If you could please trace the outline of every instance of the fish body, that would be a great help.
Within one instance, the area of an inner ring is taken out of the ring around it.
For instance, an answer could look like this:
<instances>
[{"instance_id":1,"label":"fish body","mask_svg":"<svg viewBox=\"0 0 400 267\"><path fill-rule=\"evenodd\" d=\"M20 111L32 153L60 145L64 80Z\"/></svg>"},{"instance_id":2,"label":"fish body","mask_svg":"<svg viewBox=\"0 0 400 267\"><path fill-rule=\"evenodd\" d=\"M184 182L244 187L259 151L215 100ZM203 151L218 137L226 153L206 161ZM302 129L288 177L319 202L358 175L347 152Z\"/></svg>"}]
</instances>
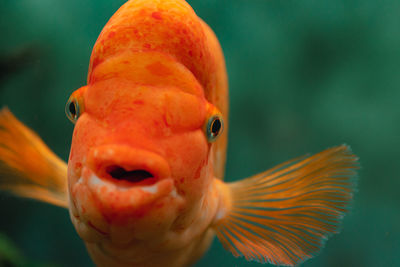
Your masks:
<instances>
[{"instance_id":1,"label":"fish body","mask_svg":"<svg viewBox=\"0 0 400 267\"><path fill-rule=\"evenodd\" d=\"M71 218L80 235L87 243L87 247L97 265L112 266L117 261L119 265L134 266L156 266L168 261L173 266L185 265L198 258L210 244L212 236L210 225L215 216L218 204L218 193L214 180L214 173L222 176L227 132L211 146L204 135L203 126L205 119L215 113L227 114L227 90L226 73L221 50L213 33L196 15L185 1L129 1L117 11L104 28L93 49L89 68L88 85L80 89L79 97L83 98L85 109L75 127L69 162L69 185ZM110 168L121 168L128 171L137 170L147 171L151 177L135 183L110 178ZM217 155L217 148L220 155L218 163L213 160Z\"/></svg>"},{"instance_id":2,"label":"fish body","mask_svg":"<svg viewBox=\"0 0 400 267\"><path fill-rule=\"evenodd\" d=\"M87 84L74 92L67 103L66 112L75 125L68 166L54 155L35 134L21 123L6 109L1 112L0 119L2 143L0 147L0 188L24 197L33 198L68 208L72 222L97 266L188 266L200 258L209 247L215 234L227 249L237 256L244 256L248 259L283 265L295 265L316 254L328 236L335 232L352 196L357 159L345 145L332 148L310 157L303 157L287 162L260 174L234 183L223 183L228 127L228 88L224 59L217 37L184 0L130 0L117 11L105 26L94 46L90 61ZM25 163L28 157L37 159L31 164Z\"/></svg>"}]
</instances>

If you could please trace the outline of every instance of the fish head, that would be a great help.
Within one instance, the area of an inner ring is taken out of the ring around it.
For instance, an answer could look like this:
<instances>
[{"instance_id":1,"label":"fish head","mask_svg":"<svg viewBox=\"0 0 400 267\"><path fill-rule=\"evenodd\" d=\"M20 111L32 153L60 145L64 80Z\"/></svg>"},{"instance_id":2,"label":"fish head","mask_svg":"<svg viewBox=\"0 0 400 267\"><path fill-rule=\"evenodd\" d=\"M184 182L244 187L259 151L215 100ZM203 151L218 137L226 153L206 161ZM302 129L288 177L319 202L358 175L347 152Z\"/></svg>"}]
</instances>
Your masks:
<instances>
[{"instance_id":1,"label":"fish head","mask_svg":"<svg viewBox=\"0 0 400 267\"><path fill-rule=\"evenodd\" d=\"M73 93L67 105L67 113L72 113L72 120L76 122L73 135L68 167L68 172L71 218L81 238L88 242L95 242L105 238L117 243L126 244L135 240L147 239L159 235L176 226L177 220L192 212L198 207L210 187L214 178L213 172L212 143L222 132L222 117L216 107L207 101L202 89L193 74L172 58L159 53L135 53L131 52L106 61L96 68L97 77L103 77ZM125 71L119 71L122 65Z\"/></svg>"}]
</instances>

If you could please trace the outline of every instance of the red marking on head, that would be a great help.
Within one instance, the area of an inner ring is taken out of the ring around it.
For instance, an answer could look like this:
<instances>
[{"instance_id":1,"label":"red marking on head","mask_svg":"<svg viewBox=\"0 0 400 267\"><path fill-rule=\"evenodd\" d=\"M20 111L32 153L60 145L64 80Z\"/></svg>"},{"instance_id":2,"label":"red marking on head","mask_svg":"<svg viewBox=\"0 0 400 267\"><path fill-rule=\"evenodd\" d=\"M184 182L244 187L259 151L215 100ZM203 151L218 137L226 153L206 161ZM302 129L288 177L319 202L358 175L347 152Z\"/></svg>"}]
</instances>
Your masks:
<instances>
[{"instance_id":1,"label":"red marking on head","mask_svg":"<svg viewBox=\"0 0 400 267\"><path fill-rule=\"evenodd\" d=\"M170 125L170 124L168 120L168 116L167 118L168 114L164 114L164 116L162 116L163 121L165 125L165 126L169 127Z\"/></svg>"},{"instance_id":2,"label":"red marking on head","mask_svg":"<svg viewBox=\"0 0 400 267\"><path fill-rule=\"evenodd\" d=\"M113 31L112 31L108 34L108 38L111 38L115 36L115 32Z\"/></svg>"},{"instance_id":3,"label":"red marking on head","mask_svg":"<svg viewBox=\"0 0 400 267\"><path fill-rule=\"evenodd\" d=\"M138 105L143 105L144 103L144 101L142 100L135 100L133 103L133 104Z\"/></svg>"},{"instance_id":4,"label":"red marking on head","mask_svg":"<svg viewBox=\"0 0 400 267\"><path fill-rule=\"evenodd\" d=\"M159 76L167 76L172 74L172 71L166 66L162 63L158 61L151 64L146 67L152 74Z\"/></svg>"},{"instance_id":5,"label":"red marking on head","mask_svg":"<svg viewBox=\"0 0 400 267\"><path fill-rule=\"evenodd\" d=\"M153 18L158 20L162 20L162 17L161 12L153 12L152 15Z\"/></svg>"},{"instance_id":6,"label":"red marking on head","mask_svg":"<svg viewBox=\"0 0 400 267\"><path fill-rule=\"evenodd\" d=\"M200 165L196 170L196 171L194 175L194 179L197 179L201 177L202 171L206 166L208 162L208 158L206 158L206 159L202 161Z\"/></svg>"},{"instance_id":7,"label":"red marking on head","mask_svg":"<svg viewBox=\"0 0 400 267\"><path fill-rule=\"evenodd\" d=\"M160 203L155 203L157 204L153 205L154 208L159 209L160 209L164 207L164 203L162 202L158 202Z\"/></svg>"},{"instance_id":8,"label":"red marking on head","mask_svg":"<svg viewBox=\"0 0 400 267\"><path fill-rule=\"evenodd\" d=\"M146 43L142 45L144 46L142 47L149 49L151 48L151 44L147 43Z\"/></svg>"}]
</instances>

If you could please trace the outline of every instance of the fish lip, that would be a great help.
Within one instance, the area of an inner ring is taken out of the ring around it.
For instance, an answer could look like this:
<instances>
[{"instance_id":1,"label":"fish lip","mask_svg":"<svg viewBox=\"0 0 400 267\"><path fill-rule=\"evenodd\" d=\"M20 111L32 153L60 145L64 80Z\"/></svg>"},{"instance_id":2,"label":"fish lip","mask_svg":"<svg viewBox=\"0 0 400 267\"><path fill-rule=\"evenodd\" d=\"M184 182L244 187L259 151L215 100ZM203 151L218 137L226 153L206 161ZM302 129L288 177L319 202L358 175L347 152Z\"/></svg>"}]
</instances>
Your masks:
<instances>
[{"instance_id":1,"label":"fish lip","mask_svg":"<svg viewBox=\"0 0 400 267\"><path fill-rule=\"evenodd\" d=\"M115 208L127 211L131 210L131 211L141 207L149 205L154 202L163 198L168 198L166 197L174 198L178 197L174 181L171 177L156 180L153 184L149 185L138 184L128 185L114 182L97 176L94 172L87 168L84 168L85 175L80 178L76 184L76 186L81 185L85 186L97 200L103 209L108 210Z\"/></svg>"},{"instance_id":2,"label":"fish lip","mask_svg":"<svg viewBox=\"0 0 400 267\"><path fill-rule=\"evenodd\" d=\"M111 182L120 187L130 187L152 185L156 184L158 181L171 176L170 166L166 160L160 155L154 152L126 145L114 144L107 144L94 147L89 151L86 161L86 165L95 175L97 177L107 182ZM134 179L114 177L110 168L114 168L121 169L126 172L133 172L137 171L142 173L146 173L149 177L140 178L136 180Z\"/></svg>"},{"instance_id":3,"label":"fish lip","mask_svg":"<svg viewBox=\"0 0 400 267\"><path fill-rule=\"evenodd\" d=\"M100 178L86 166L83 166L81 175L75 183L71 185L71 211L70 209L71 218L81 238L88 242L99 242L105 238L107 240L113 240L114 233L111 226L120 227L127 227L139 219L143 218L147 212L149 212L160 207L157 203L161 203L169 205L176 205L182 202L182 196L178 194L173 178L169 177L159 180L155 184L148 186L140 185L125 187ZM75 206L75 202L81 203Z\"/></svg>"}]
</instances>

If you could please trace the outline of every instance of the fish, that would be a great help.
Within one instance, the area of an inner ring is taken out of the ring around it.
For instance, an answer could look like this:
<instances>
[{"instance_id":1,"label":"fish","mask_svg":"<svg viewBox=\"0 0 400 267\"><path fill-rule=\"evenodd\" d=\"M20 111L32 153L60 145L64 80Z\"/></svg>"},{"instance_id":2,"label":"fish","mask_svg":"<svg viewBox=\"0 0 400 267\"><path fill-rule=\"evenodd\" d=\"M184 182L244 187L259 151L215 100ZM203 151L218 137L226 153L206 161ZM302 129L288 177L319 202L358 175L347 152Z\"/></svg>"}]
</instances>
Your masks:
<instances>
[{"instance_id":1,"label":"fish","mask_svg":"<svg viewBox=\"0 0 400 267\"><path fill-rule=\"evenodd\" d=\"M225 248L237 257L241 256L248 260L278 265L295 266L316 255L330 236L336 233L353 199L358 163L358 158L347 145L335 146L313 155L306 155L288 161L261 173L233 182L224 182L228 126L228 85L224 56L217 37L211 29L184 0L129 0L112 16L101 32L92 50L86 84L72 93L65 107L66 115L75 125L67 164L50 150L36 133L21 122L5 106L0 113L0 189L22 197L34 199L68 209L72 223L83 241L92 260L98 266L190 266L203 256L216 236Z\"/></svg>"}]
</instances>

